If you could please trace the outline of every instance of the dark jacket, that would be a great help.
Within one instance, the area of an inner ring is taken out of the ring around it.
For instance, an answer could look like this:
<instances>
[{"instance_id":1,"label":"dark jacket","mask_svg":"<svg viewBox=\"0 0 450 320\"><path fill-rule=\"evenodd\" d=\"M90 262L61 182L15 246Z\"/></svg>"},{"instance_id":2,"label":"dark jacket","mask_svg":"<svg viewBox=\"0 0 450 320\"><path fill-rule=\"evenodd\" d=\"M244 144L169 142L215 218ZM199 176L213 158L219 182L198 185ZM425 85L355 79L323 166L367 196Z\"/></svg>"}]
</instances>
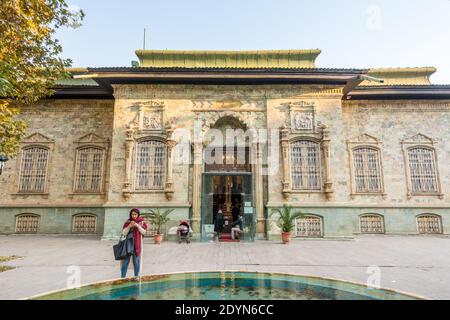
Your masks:
<instances>
[{"instance_id":1,"label":"dark jacket","mask_svg":"<svg viewBox=\"0 0 450 320\"><path fill-rule=\"evenodd\" d=\"M239 220L237 220L231 224L233 225L231 226L239 226L240 229L243 230L243 218L242 216L237 219Z\"/></svg>"},{"instance_id":2,"label":"dark jacket","mask_svg":"<svg viewBox=\"0 0 450 320\"><path fill-rule=\"evenodd\" d=\"M221 232L223 228L223 216L221 212L218 212L216 216L214 227L214 231L217 232Z\"/></svg>"}]
</instances>

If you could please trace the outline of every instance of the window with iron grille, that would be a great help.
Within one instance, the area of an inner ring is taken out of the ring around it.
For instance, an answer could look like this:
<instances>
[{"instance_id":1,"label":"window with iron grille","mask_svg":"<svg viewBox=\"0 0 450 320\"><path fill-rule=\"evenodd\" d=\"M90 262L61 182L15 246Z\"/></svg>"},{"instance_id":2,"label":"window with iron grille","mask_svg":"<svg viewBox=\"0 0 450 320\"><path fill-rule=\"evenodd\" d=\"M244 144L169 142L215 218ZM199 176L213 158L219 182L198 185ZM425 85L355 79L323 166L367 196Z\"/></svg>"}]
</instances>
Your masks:
<instances>
[{"instance_id":1,"label":"window with iron grille","mask_svg":"<svg viewBox=\"0 0 450 320\"><path fill-rule=\"evenodd\" d=\"M77 150L76 160L75 175L75 182L74 191L83 193L84 192L91 193L102 192L103 176L104 150L99 148L91 147L85 147Z\"/></svg>"},{"instance_id":2,"label":"window with iron grille","mask_svg":"<svg viewBox=\"0 0 450 320\"><path fill-rule=\"evenodd\" d=\"M149 220L148 216L146 215L141 216L143 217L144 221L147 225L146 236L148 237L152 237L156 235L157 233L157 229L156 224Z\"/></svg>"},{"instance_id":3,"label":"window with iron grille","mask_svg":"<svg viewBox=\"0 0 450 320\"><path fill-rule=\"evenodd\" d=\"M97 218L95 215L87 214L78 214L80 215L75 215L73 218L72 231L73 233L84 234L96 234Z\"/></svg>"},{"instance_id":4,"label":"window with iron grille","mask_svg":"<svg viewBox=\"0 0 450 320\"><path fill-rule=\"evenodd\" d=\"M355 190L358 193L379 193L383 191L382 184L381 171L379 151L378 149L366 147L361 147L353 149L353 163Z\"/></svg>"},{"instance_id":5,"label":"window with iron grille","mask_svg":"<svg viewBox=\"0 0 450 320\"><path fill-rule=\"evenodd\" d=\"M39 227L40 217L39 215L31 214L22 214L17 216L16 217L16 225L15 232L19 234L36 234L38 231Z\"/></svg>"},{"instance_id":6,"label":"window with iron grille","mask_svg":"<svg viewBox=\"0 0 450 320\"><path fill-rule=\"evenodd\" d=\"M369 215L364 215L360 217L360 225L361 233L366 234L383 234L385 233L384 228L384 220L383 216L379 215L371 214L367 214Z\"/></svg>"},{"instance_id":7,"label":"window with iron grille","mask_svg":"<svg viewBox=\"0 0 450 320\"><path fill-rule=\"evenodd\" d=\"M322 221L321 217L313 216L306 216L304 217L296 220L296 236L299 237L322 237L323 235Z\"/></svg>"},{"instance_id":8,"label":"window with iron grille","mask_svg":"<svg viewBox=\"0 0 450 320\"><path fill-rule=\"evenodd\" d=\"M320 147L319 143L307 140L301 140L291 144L291 165L292 185L292 189L297 190L321 190L321 166Z\"/></svg>"},{"instance_id":9,"label":"window with iron grille","mask_svg":"<svg viewBox=\"0 0 450 320\"><path fill-rule=\"evenodd\" d=\"M23 149L21 162L19 184L19 192L45 193L46 189L46 185L48 164L49 150L46 148L36 146Z\"/></svg>"},{"instance_id":10,"label":"window with iron grille","mask_svg":"<svg viewBox=\"0 0 450 320\"><path fill-rule=\"evenodd\" d=\"M424 214L426 215L421 215L417 217L417 225L419 234L442 234L442 221L440 216L428 214Z\"/></svg>"},{"instance_id":11,"label":"window with iron grille","mask_svg":"<svg viewBox=\"0 0 450 320\"><path fill-rule=\"evenodd\" d=\"M409 169L411 185L411 189L413 193L435 193L439 192L434 150L422 147L416 147L408 149Z\"/></svg>"},{"instance_id":12,"label":"window with iron grille","mask_svg":"<svg viewBox=\"0 0 450 320\"><path fill-rule=\"evenodd\" d=\"M163 142L155 140L147 140L137 144L136 153L136 166L135 189L138 190L159 190L164 188L165 170L165 145Z\"/></svg>"}]
</instances>

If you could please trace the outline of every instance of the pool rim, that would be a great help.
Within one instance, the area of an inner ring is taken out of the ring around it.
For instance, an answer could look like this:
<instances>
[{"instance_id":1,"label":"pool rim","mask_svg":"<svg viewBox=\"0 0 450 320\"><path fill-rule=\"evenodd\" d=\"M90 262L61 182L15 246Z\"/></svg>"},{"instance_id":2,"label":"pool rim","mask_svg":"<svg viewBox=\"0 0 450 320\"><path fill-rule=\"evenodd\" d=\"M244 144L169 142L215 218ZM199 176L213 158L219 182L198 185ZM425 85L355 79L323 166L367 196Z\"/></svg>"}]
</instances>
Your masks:
<instances>
[{"instance_id":1,"label":"pool rim","mask_svg":"<svg viewBox=\"0 0 450 320\"><path fill-rule=\"evenodd\" d=\"M309 278L313 279L337 282L369 288L371 288L365 284L360 282L344 280L333 278L301 274L277 272L238 270L207 270L205 271L202 270L198 271L181 271L166 273L159 273L142 275L141 277L154 277L184 274L201 273L225 273L223 272L242 273L264 275L293 276ZM82 289L82 288L95 285L111 283L119 281L140 282L134 277L129 277L125 278L114 278L114 279L98 281L82 285L78 288L66 289L58 289L35 295L19 299L20 300L31 300L54 294L61 293L65 291ZM384 291L395 294L398 294L413 298L417 300L433 300L433 299L416 294L414 294L400 290L389 289L381 287L379 288L371 287L374 289Z\"/></svg>"}]
</instances>

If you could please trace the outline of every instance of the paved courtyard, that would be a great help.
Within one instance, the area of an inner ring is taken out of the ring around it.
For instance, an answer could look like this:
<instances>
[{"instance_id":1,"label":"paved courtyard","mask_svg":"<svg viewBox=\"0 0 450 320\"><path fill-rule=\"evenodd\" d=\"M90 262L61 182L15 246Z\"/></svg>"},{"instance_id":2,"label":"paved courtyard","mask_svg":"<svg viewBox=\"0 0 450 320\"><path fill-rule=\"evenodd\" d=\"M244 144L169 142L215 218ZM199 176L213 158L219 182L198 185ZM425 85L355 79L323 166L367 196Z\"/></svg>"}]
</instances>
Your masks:
<instances>
[{"instance_id":1,"label":"paved courtyard","mask_svg":"<svg viewBox=\"0 0 450 320\"><path fill-rule=\"evenodd\" d=\"M239 270L244 271L267 271L318 276L365 283L369 276L367 267L378 266L381 271L381 287L397 290L432 299L450 299L450 237L404 236L361 236L350 240L297 240L288 245L283 245L278 242L259 241L255 243L201 243L181 244L167 241L161 245L155 245L149 240L145 243L143 274L149 274L188 271ZM119 264L113 259L112 246L116 241L101 241L97 238L91 237L57 236L0 236L0 256L15 255L24 258L0 264L17 268L0 273L0 299L19 299L54 290L65 288L69 275L68 266L79 266L81 270L81 284L87 284L93 282L118 278L119 274Z\"/></svg>"}]
</instances>

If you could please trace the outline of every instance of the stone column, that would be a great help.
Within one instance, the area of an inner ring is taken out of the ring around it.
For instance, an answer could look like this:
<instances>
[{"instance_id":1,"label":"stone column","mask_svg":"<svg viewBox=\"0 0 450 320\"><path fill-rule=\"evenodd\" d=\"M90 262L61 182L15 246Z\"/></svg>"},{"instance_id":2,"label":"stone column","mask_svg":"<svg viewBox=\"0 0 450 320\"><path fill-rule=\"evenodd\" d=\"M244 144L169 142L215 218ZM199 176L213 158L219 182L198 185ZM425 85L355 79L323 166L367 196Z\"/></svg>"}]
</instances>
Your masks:
<instances>
[{"instance_id":1,"label":"stone column","mask_svg":"<svg viewBox=\"0 0 450 320\"><path fill-rule=\"evenodd\" d=\"M123 197L127 200L130 198L131 194L131 172L132 156L132 152L134 144L134 140L133 136L134 132L134 128L132 124L126 129L125 150L125 181L124 181L122 193L123 193Z\"/></svg>"},{"instance_id":2,"label":"stone column","mask_svg":"<svg viewBox=\"0 0 450 320\"><path fill-rule=\"evenodd\" d=\"M282 192L285 199L289 199L291 192L291 182L290 173L289 144L289 129L285 127L281 127L281 147L282 151L283 171Z\"/></svg>"},{"instance_id":3,"label":"stone column","mask_svg":"<svg viewBox=\"0 0 450 320\"><path fill-rule=\"evenodd\" d=\"M331 177L330 153L330 147L329 149L330 142L330 138L329 136L330 132L327 126L326 125L322 125L321 127L323 136L322 141L322 147L324 159L325 174L324 191L325 195L328 200L330 200L334 191L333 189L333 185Z\"/></svg>"},{"instance_id":4,"label":"stone column","mask_svg":"<svg viewBox=\"0 0 450 320\"><path fill-rule=\"evenodd\" d=\"M254 173L255 175L254 182L255 180L255 204L257 225L256 228L257 238L261 239L265 237L265 223L266 221L264 215L264 206L263 187L262 164L263 149L264 145L261 143L254 144L256 153L256 160Z\"/></svg>"},{"instance_id":5,"label":"stone column","mask_svg":"<svg viewBox=\"0 0 450 320\"><path fill-rule=\"evenodd\" d=\"M167 170L165 188L165 195L167 200L172 201L174 192L173 187L173 148L175 147L176 143L172 136L173 130L171 129L169 130L168 131L168 138L166 143L167 157Z\"/></svg>"},{"instance_id":6,"label":"stone column","mask_svg":"<svg viewBox=\"0 0 450 320\"><path fill-rule=\"evenodd\" d=\"M194 233L200 234L201 230L200 228L201 218L201 199L202 181L203 147L203 142L193 142L193 154L194 158L193 171L193 184L192 193L193 191L192 200L192 212L191 225L193 229Z\"/></svg>"}]
</instances>

